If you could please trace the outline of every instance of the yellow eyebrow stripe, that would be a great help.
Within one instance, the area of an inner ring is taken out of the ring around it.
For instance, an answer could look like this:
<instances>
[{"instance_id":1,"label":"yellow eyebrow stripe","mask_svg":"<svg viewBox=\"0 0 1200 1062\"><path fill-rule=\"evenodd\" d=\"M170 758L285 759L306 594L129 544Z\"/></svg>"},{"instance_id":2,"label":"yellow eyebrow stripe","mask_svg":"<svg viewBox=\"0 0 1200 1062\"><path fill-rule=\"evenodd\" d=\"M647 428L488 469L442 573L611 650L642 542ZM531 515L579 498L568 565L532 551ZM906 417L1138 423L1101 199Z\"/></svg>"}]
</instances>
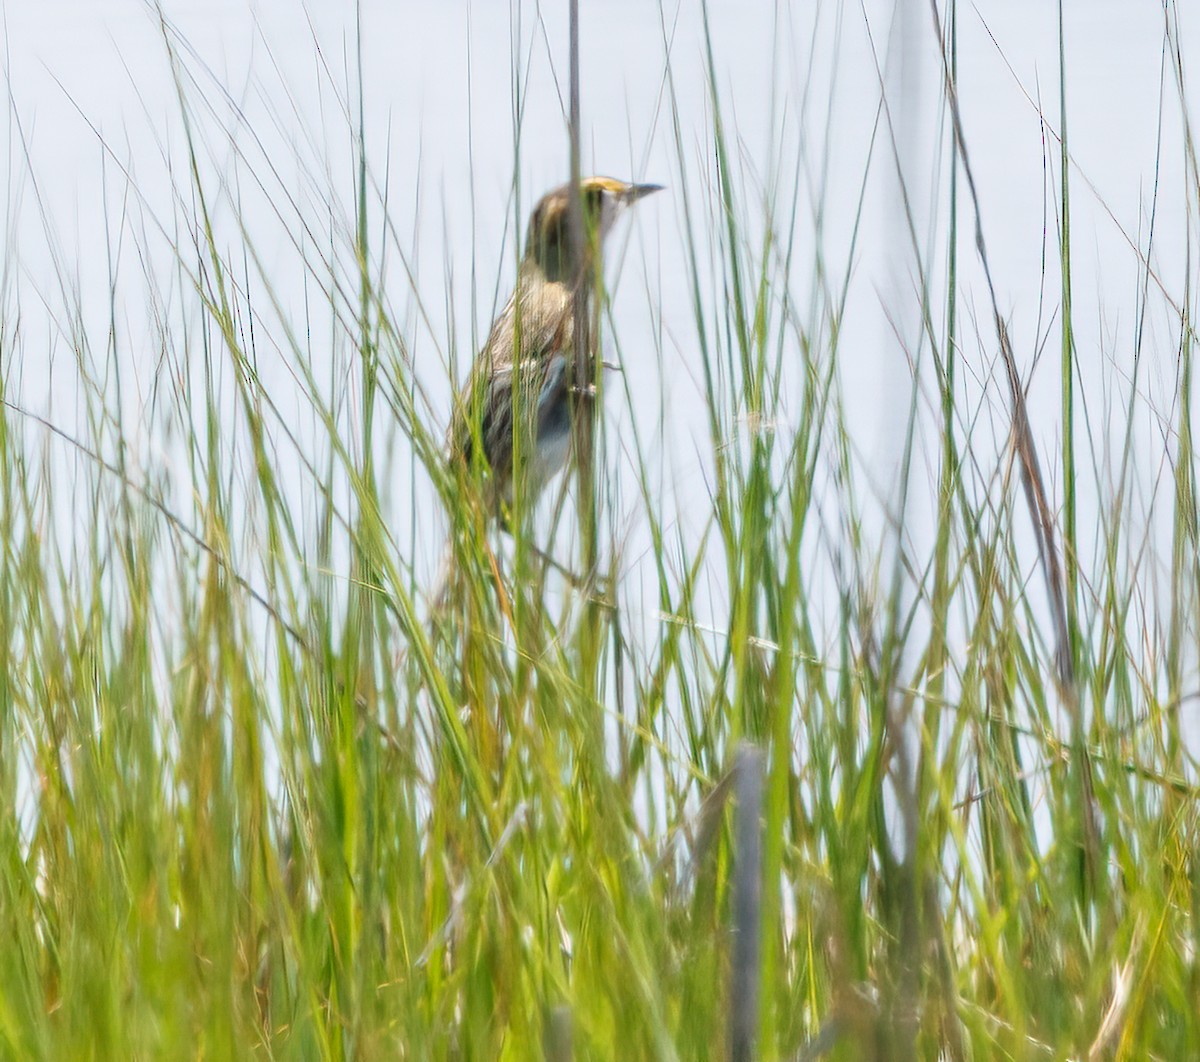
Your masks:
<instances>
[{"instance_id":1,"label":"yellow eyebrow stripe","mask_svg":"<svg viewBox=\"0 0 1200 1062\"><path fill-rule=\"evenodd\" d=\"M615 195L623 193L628 187L625 182L609 177L597 176L583 179L580 184L586 188L598 188Z\"/></svg>"}]
</instances>

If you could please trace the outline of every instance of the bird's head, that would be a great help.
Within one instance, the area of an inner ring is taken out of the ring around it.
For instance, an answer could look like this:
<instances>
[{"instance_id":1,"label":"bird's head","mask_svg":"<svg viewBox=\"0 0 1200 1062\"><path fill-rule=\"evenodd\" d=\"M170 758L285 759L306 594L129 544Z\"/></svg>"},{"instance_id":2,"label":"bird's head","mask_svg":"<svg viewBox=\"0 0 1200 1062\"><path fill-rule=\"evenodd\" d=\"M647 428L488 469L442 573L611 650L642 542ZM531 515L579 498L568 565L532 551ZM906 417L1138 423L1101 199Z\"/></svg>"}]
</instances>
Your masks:
<instances>
[{"instance_id":1,"label":"bird's head","mask_svg":"<svg viewBox=\"0 0 1200 1062\"><path fill-rule=\"evenodd\" d=\"M548 193L537 204L530 219L525 252L526 260L533 261L549 279L564 281L570 278L575 263L570 220L571 185L567 184ZM584 263L587 271L594 267L604 238L625 208L643 197L661 189L660 185L626 183L616 179L598 176L585 178L580 182L585 240Z\"/></svg>"}]
</instances>

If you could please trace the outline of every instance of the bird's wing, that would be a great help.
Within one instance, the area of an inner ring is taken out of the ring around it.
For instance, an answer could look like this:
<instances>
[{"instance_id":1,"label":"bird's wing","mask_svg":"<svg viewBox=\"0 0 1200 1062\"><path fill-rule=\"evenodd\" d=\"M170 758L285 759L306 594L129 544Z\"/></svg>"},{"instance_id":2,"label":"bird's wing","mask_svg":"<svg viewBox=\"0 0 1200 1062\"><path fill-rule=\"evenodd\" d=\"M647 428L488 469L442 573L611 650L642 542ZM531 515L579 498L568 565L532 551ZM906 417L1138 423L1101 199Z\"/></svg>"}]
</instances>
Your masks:
<instances>
[{"instance_id":1,"label":"bird's wing","mask_svg":"<svg viewBox=\"0 0 1200 1062\"><path fill-rule=\"evenodd\" d=\"M500 367L474 382L468 399L472 404L465 407L456 419L455 433L451 441L452 453L468 463L473 459L476 438L482 444L484 456L494 475L504 478L511 470L513 445L514 407L527 409L523 419L528 426L528 441L531 446L535 440L535 430L565 398L568 384L568 358L562 353L548 352L540 357L523 359L515 369L511 364ZM472 419L477 408L478 434L472 430Z\"/></svg>"},{"instance_id":2,"label":"bird's wing","mask_svg":"<svg viewBox=\"0 0 1200 1062\"><path fill-rule=\"evenodd\" d=\"M472 370L462 401L456 404L449 435L450 454L468 463L473 459L476 440L481 443L484 457L495 475L505 477L511 469L514 395L529 412L526 419L531 429L541 422L555 397L561 396L568 381L566 369L571 338L569 297L545 290L538 298L522 297L519 323L514 297L497 320ZM519 355L514 359L518 340L520 344Z\"/></svg>"}]
</instances>

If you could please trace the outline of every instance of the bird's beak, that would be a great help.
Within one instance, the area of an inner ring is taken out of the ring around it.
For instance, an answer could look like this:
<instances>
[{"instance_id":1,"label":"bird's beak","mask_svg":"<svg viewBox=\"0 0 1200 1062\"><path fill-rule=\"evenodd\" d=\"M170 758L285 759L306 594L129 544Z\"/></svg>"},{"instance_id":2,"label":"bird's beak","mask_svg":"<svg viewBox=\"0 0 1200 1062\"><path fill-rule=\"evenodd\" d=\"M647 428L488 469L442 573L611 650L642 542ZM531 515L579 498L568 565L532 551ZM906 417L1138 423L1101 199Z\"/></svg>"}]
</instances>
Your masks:
<instances>
[{"instance_id":1,"label":"bird's beak","mask_svg":"<svg viewBox=\"0 0 1200 1062\"><path fill-rule=\"evenodd\" d=\"M626 204L631 204L653 193L663 190L663 186L656 184L632 184L627 186L621 197L622 201Z\"/></svg>"}]
</instances>

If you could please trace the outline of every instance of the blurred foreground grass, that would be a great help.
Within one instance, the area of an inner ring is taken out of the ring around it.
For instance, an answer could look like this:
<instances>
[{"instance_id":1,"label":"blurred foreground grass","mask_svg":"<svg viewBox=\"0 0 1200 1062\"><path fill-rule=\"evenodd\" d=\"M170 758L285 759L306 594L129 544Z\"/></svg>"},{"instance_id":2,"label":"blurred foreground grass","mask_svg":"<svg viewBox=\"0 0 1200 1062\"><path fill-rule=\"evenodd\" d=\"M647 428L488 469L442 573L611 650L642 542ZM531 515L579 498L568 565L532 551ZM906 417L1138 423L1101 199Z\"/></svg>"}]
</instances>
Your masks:
<instances>
[{"instance_id":1,"label":"blurred foreground grass","mask_svg":"<svg viewBox=\"0 0 1200 1062\"><path fill-rule=\"evenodd\" d=\"M79 423L48 426L7 385L0 431L0 649L0 1055L11 1058L708 1059L725 1055L731 1027L736 805L729 773L740 741L762 749L759 1053L761 1058L1186 1058L1200 1056L1196 773L1179 721L1195 700L1200 566L1191 407L1195 257L1177 299L1179 401L1162 415L1161 478L1148 474L1120 425L1115 469L1081 446L1069 302L1060 310L1065 451L1040 457L1050 509L1039 532L1062 568L1057 583L1029 535L1026 447L1009 390L987 396L1016 425L996 449L962 391L963 359L997 357L1006 339L982 325L977 350L963 343L957 278L976 220L960 166L944 179L938 281L922 287L924 378L914 380L899 491L920 479L935 503L930 535L864 532L868 498L844 414L837 352L850 271L793 242L800 180L752 188L732 161L710 42L712 173L700 173L676 130L678 173L667 175L689 254L694 334L708 417L702 454L711 503L698 540L671 518L636 417L622 442L651 553L634 615L611 472L597 481L602 571L575 589L539 564L549 520L505 543L490 537L441 460L441 432L415 368L408 327L390 310L374 235L383 226L359 138L359 197L329 256L297 238L311 293L353 351L353 379L321 379L305 324L282 312L251 246L218 240L198 129L205 106L179 42L167 32L192 152L171 225L177 273L149 291L163 352L155 401L185 486L136 456L106 361L110 339L72 333L82 384ZM405 460L444 502L465 590L446 625L428 624L424 569L379 493ZM306 399L321 458L304 458L263 364L270 345ZM4 379L37 349L9 292L0 319ZM1075 492L1101 498L1094 548L1080 549ZM1069 194L1056 185L1061 272L1070 289ZM933 424L933 462L918 457L918 422ZM1154 555L1149 526L1169 529L1169 557ZM1182 175L1193 212L1200 201L1194 159ZM379 448L380 423L399 426L400 447ZM944 23L949 78L954 64L953 5ZM816 254L803 291L793 261ZM262 302L285 323L264 335ZM570 565L569 514L556 552ZM297 233L322 233L321 223L296 215Z\"/></svg>"}]
</instances>

